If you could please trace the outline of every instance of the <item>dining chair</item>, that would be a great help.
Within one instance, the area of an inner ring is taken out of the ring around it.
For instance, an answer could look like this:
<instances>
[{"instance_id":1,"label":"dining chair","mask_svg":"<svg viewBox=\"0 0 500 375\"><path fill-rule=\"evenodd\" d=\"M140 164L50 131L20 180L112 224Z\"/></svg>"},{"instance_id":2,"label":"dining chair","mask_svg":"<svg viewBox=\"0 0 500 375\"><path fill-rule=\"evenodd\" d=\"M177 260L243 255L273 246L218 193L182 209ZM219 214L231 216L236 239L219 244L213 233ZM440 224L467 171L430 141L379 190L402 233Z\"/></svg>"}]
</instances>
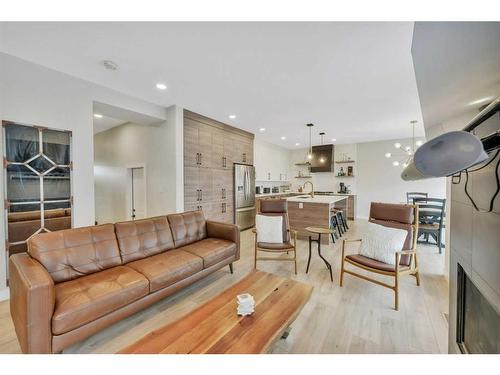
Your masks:
<instances>
[{"instance_id":1,"label":"dining chair","mask_svg":"<svg viewBox=\"0 0 500 375\"><path fill-rule=\"evenodd\" d=\"M257 261L290 261L294 262L295 270L295 274L297 274L296 245L297 232L290 229L288 213L288 208L286 199L274 199L270 200L261 200L260 205L260 215L269 216L282 216L282 243L276 243L258 242L258 235L256 227L252 230L255 234L255 243L254 266L255 270L257 267ZM287 255L291 252L293 253L293 257L287 256L259 256L259 252L264 252L278 254L286 253Z\"/></svg>"},{"instance_id":2,"label":"dining chair","mask_svg":"<svg viewBox=\"0 0 500 375\"><path fill-rule=\"evenodd\" d=\"M416 249L416 243L419 223L418 222L418 216L419 206L415 205L382 203L372 202L370 208L369 221L373 223L393 228L404 229L407 233L402 250L395 253L395 261L394 265L386 263L358 254L346 255L346 244L356 242L361 242L361 239L344 239L342 246L341 265L340 286L343 287L343 281L344 273L346 273L393 290L395 294L395 298L394 302L395 310L399 310L399 280L401 276L408 275L414 275L418 287L420 284L419 272ZM346 264L369 272L394 278L394 285L378 280L372 278L364 274L358 273L354 270L345 268Z\"/></svg>"},{"instance_id":3,"label":"dining chair","mask_svg":"<svg viewBox=\"0 0 500 375\"><path fill-rule=\"evenodd\" d=\"M407 204L411 204L415 203L413 201L414 198L426 198L428 197L428 193L420 192L408 192L406 193L407 199Z\"/></svg>"},{"instance_id":4,"label":"dining chair","mask_svg":"<svg viewBox=\"0 0 500 375\"><path fill-rule=\"evenodd\" d=\"M419 206L419 231L417 237L418 243L423 243L430 244L429 240L429 236L434 239L439 250L439 254L441 254L443 245L442 242L442 234L444 227L445 210L446 204L446 199L436 198L414 198L414 203ZM422 241L418 240L423 235L426 240Z\"/></svg>"}]
</instances>

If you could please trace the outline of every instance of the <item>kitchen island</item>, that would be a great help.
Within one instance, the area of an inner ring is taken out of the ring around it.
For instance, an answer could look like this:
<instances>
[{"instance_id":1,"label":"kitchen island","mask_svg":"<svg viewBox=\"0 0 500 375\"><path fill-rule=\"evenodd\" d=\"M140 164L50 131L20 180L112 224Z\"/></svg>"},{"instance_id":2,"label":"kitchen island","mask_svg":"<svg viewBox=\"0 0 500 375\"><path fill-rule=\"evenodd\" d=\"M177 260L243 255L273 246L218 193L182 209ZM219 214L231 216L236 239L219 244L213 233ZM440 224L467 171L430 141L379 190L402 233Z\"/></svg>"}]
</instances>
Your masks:
<instances>
[{"instance_id":1,"label":"kitchen island","mask_svg":"<svg viewBox=\"0 0 500 375\"><path fill-rule=\"evenodd\" d=\"M287 198L288 206L288 211L291 229L298 231L298 238L307 239L311 234L304 229L307 227L321 227L328 228L330 224L331 210L333 208L339 209L348 212L348 196L334 196L316 195L312 198L311 195L301 195ZM330 244L330 236L322 236L322 244Z\"/></svg>"}]
</instances>

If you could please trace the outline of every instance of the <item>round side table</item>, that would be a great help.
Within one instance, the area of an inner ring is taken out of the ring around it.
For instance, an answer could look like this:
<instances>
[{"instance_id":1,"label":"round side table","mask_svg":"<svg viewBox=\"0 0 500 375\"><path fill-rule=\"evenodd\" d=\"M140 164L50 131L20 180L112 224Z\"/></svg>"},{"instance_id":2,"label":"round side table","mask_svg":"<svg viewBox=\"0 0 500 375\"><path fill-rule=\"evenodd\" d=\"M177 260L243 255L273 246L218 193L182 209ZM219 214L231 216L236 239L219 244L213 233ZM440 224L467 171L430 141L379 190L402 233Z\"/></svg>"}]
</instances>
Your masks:
<instances>
[{"instance_id":1,"label":"round side table","mask_svg":"<svg viewBox=\"0 0 500 375\"><path fill-rule=\"evenodd\" d=\"M305 230L312 234L317 234L318 238L314 240L310 234L309 239L309 254L306 272L307 275L309 268L311 259L312 249L312 242L317 242L318 246L317 245L318 253L319 257L323 260L327 267L329 271L331 280L333 283L332 265L321 255L321 235L324 234L329 235L335 232L329 228L319 227L306 227Z\"/></svg>"}]
</instances>

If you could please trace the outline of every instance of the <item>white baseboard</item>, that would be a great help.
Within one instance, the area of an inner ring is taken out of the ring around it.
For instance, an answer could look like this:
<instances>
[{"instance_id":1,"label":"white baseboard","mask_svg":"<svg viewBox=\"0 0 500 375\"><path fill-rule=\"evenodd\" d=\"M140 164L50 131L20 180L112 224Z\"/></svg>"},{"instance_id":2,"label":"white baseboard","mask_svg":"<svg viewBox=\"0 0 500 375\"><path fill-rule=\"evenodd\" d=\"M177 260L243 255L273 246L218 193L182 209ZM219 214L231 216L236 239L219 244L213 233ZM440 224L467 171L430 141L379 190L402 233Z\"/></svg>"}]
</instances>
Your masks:
<instances>
[{"instance_id":1,"label":"white baseboard","mask_svg":"<svg viewBox=\"0 0 500 375\"><path fill-rule=\"evenodd\" d=\"M0 301L8 300L10 296L10 292L8 287L7 287L0 290Z\"/></svg>"}]
</instances>

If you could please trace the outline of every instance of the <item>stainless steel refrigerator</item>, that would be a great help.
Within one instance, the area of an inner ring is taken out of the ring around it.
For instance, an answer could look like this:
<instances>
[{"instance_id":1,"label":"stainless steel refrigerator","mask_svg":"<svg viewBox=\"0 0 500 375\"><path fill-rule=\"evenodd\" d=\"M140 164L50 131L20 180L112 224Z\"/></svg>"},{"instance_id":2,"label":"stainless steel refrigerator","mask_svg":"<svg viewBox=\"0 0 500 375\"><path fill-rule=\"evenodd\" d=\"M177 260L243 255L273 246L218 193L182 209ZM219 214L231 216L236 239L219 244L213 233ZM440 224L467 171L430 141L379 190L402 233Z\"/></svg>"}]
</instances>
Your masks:
<instances>
[{"instance_id":1,"label":"stainless steel refrigerator","mask_svg":"<svg viewBox=\"0 0 500 375\"><path fill-rule=\"evenodd\" d=\"M255 224L255 216L256 212L255 201L255 169L252 165L238 164L234 163L234 179L235 219L236 223L241 230L253 227Z\"/></svg>"}]
</instances>

